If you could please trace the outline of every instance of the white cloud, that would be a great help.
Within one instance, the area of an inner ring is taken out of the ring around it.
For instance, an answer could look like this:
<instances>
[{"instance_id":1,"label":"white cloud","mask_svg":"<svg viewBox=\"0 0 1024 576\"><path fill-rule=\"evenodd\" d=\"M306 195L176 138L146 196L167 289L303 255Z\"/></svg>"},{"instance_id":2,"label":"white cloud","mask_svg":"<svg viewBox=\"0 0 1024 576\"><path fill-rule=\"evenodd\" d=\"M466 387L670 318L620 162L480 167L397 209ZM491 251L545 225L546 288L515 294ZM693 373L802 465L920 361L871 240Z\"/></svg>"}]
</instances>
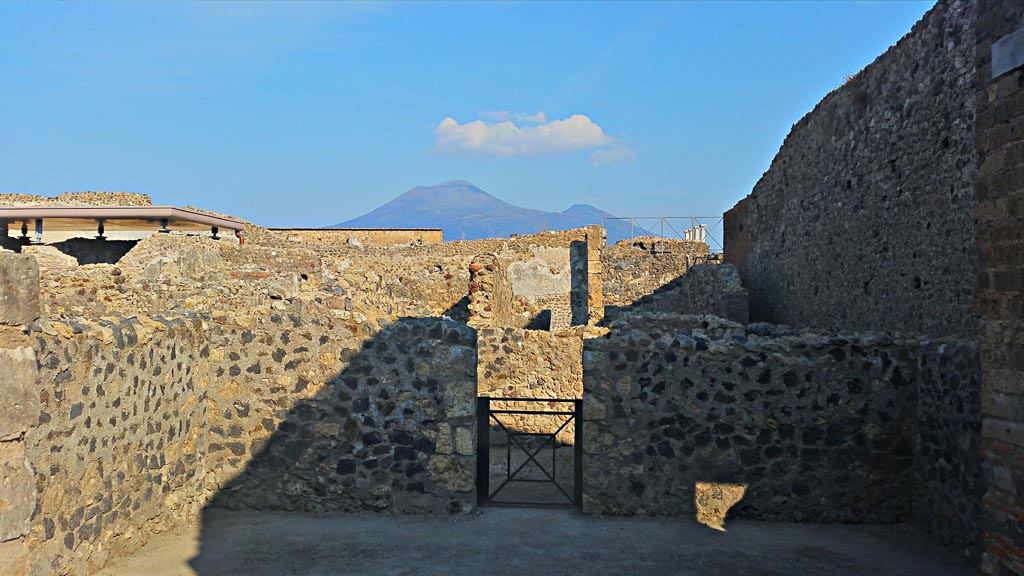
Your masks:
<instances>
[{"instance_id":1,"label":"white cloud","mask_svg":"<svg viewBox=\"0 0 1024 576\"><path fill-rule=\"evenodd\" d=\"M542 113L533 116L541 121L533 126L521 121L519 127L511 119L489 123L479 120L462 124L450 117L445 118L435 129L435 149L444 152L499 156L535 155L586 150L594 150L598 156L592 159L595 165L628 159L634 154L619 140L606 134L602 128L585 115L576 114L562 120L546 120Z\"/></svg>"},{"instance_id":2,"label":"white cloud","mask_svg":"<svg viewBox=\"0 0 1024 576\"><path fill-rule=\"evenodd\" d=\"M609 148L595 150L590 156L591 162L594 166L609 164L631 162L635 161L635 152L631 149L621 144L617 144Z\"/></svg>"},{"instance_id":3,"label":"white cloud","mask_svg":"<svg viewBox=\"0 0 1024 576\"><path fill-rule=\"evenodd\" d=\"M514 113L507 111L482 111L479 115L483 118L499 121L505 121L512 120L529 124L539 124L547 121L546 114L542 111L535 114Z\"/></svg>"}]
</instances>

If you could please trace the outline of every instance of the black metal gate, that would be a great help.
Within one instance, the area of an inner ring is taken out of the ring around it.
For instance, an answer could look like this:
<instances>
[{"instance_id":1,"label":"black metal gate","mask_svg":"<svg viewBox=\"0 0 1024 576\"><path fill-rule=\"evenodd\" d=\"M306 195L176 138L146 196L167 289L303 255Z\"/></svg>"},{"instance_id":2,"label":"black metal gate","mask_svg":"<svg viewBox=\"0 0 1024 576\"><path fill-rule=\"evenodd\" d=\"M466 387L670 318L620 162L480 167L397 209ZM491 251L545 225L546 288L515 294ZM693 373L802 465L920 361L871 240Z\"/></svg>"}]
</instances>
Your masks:
<instances>
[{"instance_id":1,"label":"black metal gate","mask_svg":"<svg viewBox=\"0 0 1024 576\"><path fill-rule=\"evenodd\" d=\"M582 503L582 433L583 429L582 400L573 399L494 398L478 397L477 502L484 505L559 507L580 507ZM546 418L554 432L543 432L518 430L513 420L523 421L532 417ZM573 429L571 452L571 476L565 473L567 451L564 440L560 447L559 435L564 439L571 422ZM529 408L508 408L510 402L526 402ZM505 440L504 457L502 461L499 443L491 440ZM550 462L542 453L549 449L551 454ZM559 474L559 460L563 460L561 480ZM518 486L528 487L517 491Z\"/></svg>"}]
</instances>

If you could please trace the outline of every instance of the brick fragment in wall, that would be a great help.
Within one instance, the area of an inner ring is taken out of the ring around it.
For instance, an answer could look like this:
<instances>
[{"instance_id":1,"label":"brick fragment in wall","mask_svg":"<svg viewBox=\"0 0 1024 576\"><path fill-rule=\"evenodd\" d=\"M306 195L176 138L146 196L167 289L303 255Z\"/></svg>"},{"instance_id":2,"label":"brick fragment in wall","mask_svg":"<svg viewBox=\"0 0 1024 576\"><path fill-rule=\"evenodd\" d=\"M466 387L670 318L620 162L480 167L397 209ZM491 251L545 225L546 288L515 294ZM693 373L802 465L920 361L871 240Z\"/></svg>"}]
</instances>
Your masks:
<instances>
[{"instance_id":1,"label":"brick fragment in wall","mask_svg":"<svg viewBox=\"0 0 1024 576\"><path fill-rule=\"evenodd\" d=\"M9 349L0 347L0 396L3 400L0 404L0 441L21 436L38 422L40 407L37 380L37 364L34 352L29 346Z\"/></svg>"},{"instance_id":2,"label":"brick fragment in wall","mask_svg":"<svg viewBox=\"0 0 1024 576\"><path fill-rule=\"evenodd\" d=\"M31 517L37 505L37 495L33 471L26 457L24 443L19 441L0 441L0 500L3 504L0 508L0 542L5 542L28 534L31 527Z\"/></svg>"},{"instance_id":3,"label":"brick fragment in wall","mask_svg":"<svg viewBox=\"0 0 1024 576\"><path fill-rule=\"evenodd\" d=\"M30 256L16 254L0 253L0 325L28 325L39 316L39 293L40 289L39 280L39 270L35 259Z\"/></svg>"}]
</instances>

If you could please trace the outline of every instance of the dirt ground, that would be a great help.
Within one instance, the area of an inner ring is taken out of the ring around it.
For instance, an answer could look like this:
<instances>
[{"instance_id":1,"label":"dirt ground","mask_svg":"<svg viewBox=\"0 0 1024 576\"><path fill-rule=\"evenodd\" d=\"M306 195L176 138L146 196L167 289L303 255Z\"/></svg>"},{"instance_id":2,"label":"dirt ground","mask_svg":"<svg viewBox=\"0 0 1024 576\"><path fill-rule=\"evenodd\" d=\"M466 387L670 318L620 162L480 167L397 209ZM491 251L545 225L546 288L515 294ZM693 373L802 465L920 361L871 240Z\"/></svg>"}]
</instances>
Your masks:
<instances>
[{"instance_id":1,"label":"dirt ground","mask_svg":"<svg viewBox=\"0 0 1024 576\"><path fill-rule=\"evenodd\" d=\"M259 575L516 575L539 576L570 574L605 575L715 575L818 576L841 575L960 576L978 572L951 554L929 543L923 534L905 526L778 524L731 520L721 533L686 519L606 518L587 517L569 510L486 508L482 512L465 516L438 517L359 514L322 516L297 513L210 510L205 527L157 536L135 556L113 562L100 574L104 576Z\"/></svg>"}]
</instances>

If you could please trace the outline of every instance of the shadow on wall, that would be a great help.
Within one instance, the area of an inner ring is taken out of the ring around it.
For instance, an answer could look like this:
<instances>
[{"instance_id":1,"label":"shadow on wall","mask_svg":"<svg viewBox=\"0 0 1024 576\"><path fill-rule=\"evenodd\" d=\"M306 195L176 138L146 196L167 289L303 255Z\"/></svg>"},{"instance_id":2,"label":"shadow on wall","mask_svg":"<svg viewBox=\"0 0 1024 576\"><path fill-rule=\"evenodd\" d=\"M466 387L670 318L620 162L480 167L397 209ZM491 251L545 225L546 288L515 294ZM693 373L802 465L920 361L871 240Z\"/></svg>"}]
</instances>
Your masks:
<instances>
[{"instance_id":1,"label":"shadow on wall","mask_svg":"<svg viewBox=\"0 0 1024 576\"><path fill-rule=\"evenodd\" d=\"M138 240L115 240L80 238L71 238L66 240L49 245L63 253L76 259L79 265L96 264L115 264L137 244ZM27 238L9 237L0 239L0 247L18 253L22 252L22 248L32 244Z\"/></svg>"},{"instance_id":2,"label":"shadow on wall","mask_svg":"<svg viewBox=\"0 0 1024 576\"><path fill-rule=\"evenodd\" d=\"M23 246L27 246L31 242L26 238L10 236L6 237L0 237L0 248L14 252L19 253L21 252Z\"/></svg>"},{"instance_id":3,"label":"shadow on wall","mask_svg":"<svg viewBox=\"0 0 1024 576\"><path fill-rule=\"evenodd\" d=\"M571 319L570 324L574 326L587 324L589 317L588 254L587 241L571 241L569 248L570 270L570 301ZM549 319L547 329L550 329L550 311L547 310Z\"/></svg>"},{"instance_id":4,"label":"shadow on wall","mask_svg":"<svg viewBox=\"0 0 1024 576\"><path fill-rule=\"evenodd\" d=\"M534 315L524 327L526 330L533 330L550 331L551 327L552 313L551 309L545 309Z\"/></svg>"},{"instance_id":5,"label":"shadow on wall","mask_svg":"<svg viewBox=\"0 0 1024 576\"><path fill-rule=\"evenodd\" d=\"M468 295L466 295L452 305L442 313L442 316L449 318L457 322L465 324L468 322L470 315L469 305L470 299Z\"/></svg>"},{"instance_id":6,"label":"shadow on wall","mask_svg":"<svg viewBox=\"0 0 1024 576\"><path fill-rule=\"evenodd\" d=\"M71 238L63 241L50 244L61 252L76 259L80 265L95 264L115 264L137 244L138 240L111 240L95 238Z\"/></svg>"},{"instance_id":7,"label":"shadow on wall","mask_svg":"<svg viewBox=\"0 0 1024 576\"><path fill-rule=\"evenodd\" d=\"M211 533L210 509L217 507L319 512L464 513L475 507L476 333L466 325L440 318L401 318L362 343L360 350L341 350L344 369L312 395L262 421L264 429L273 429L276 418L282 418L269 438L257 439L248 448L252 455L242 471L214 494L203 515L200 551L189 563L198 574L222 574L238 570L246 559L226 548L217 533ZM210 458L211 469L221 464ZM211 443L211 455L220 447ZM280 390L282 397L294 391Z\"/></svg>"},{"instance_id":8,"label":"shadow on wall","mask_svg":"<svg viewBox=\"0 0 1024 576\"><path fill-rule=\"evenodd\" d=\"M605 316L599 325L607 326L616 319L639 313L708 314L743 324L749 323L749 298L747 289L742 284L738 270L732 264L716 264L706 263L691 267L686 272L625 306L605 306Z\"/></svg>"}]
</instances>

